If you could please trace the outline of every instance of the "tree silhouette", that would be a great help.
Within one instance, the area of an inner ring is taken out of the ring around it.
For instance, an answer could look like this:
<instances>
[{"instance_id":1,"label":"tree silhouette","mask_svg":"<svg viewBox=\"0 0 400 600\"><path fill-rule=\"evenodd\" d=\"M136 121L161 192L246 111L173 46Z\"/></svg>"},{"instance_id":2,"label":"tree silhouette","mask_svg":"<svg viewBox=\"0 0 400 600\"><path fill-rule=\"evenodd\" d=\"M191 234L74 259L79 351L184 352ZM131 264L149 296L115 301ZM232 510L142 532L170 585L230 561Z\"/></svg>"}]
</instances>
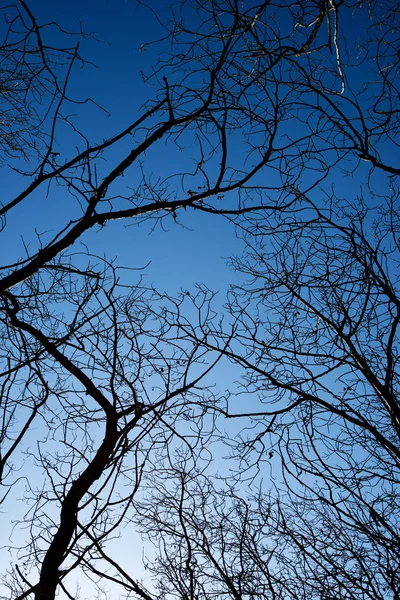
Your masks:
<instances>
[{"instance_id":1,"label":"tree silhouette","mask_svg":"<svg viewBox=\"0 0 400 600\"><path fill-rule=\"evenodd\" d=\"M0 81L0 152L12 182L0 209L2 233L10 248L0 275L1 315L1 390L0 469L2 510L13 509L21 495L28 506L22 519L16 517L15 528L23 538L3 576L3 598L50 600L58 594L79 598L79 581L89 581L93 592L105 597L108 584L132 598L240 598L397 599L400 593L398 551L399 408L397 330L400 317L396 272L399 247L395 152L398 123L398 10L393 2L246 2L216 0L173 4L169 19L148 7L163 31L158 59L147 79L154 92L137 116L127 115L125 126L109 136L88 134L72 111L99 110L96 97L82 103L68 94L76 66L81 60L78 43L84 31L68 32L49 15L49 24L40 24L24 1L3 8ZM136 225L178 223L184 212L207 213L234 221L245 239L245 253L231 262L240 275L230 290L224 320L214 306L214 294L204 286L169 297L90 248L93 234L119 220ZM113 539L140 531L156 542L160 555L145 563L153 582L147 585L113 553ZM233 363L239 382L221 394L213 383L221 364ZM154 177L154 163L167 153L175 167L165 176ZM33 223L20 254L18 221L25 213ZM215 475L214 459L229 452L224 471ZM273 473L273 486L264 480L266 467ZM349 179L356 172L358 192Z\"/></svg>"}]
</instances>

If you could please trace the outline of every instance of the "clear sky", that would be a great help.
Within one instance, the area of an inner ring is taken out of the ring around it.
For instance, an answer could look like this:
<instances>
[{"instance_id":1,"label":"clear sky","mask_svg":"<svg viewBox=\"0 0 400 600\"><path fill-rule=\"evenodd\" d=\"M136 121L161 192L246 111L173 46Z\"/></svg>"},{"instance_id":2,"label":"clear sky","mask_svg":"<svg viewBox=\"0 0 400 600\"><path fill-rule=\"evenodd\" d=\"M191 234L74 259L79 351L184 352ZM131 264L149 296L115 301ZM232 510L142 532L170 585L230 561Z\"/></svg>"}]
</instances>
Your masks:
<instances>
[{"instance_id":1,"label":"clear sky","mask_svg":"<svg viewBox=\"0 0 400 600\"><path fill-rule=\"evenodd\" d=\"M93 104L72 107L71 111L77 114L75 120L92 142L98 142L122 129L137 117L144 102L154 97L154 88L142 82L141 71L149 71L156 54L152 47L140 52L140 45L158 36L156 20L146 9L137 7L134 0L56 0L37 0L30 3L30 8L39 22L55 21L67 30L77 30L81 21L83 31L92 33L97 40L80 40L82 56L89 62L83 69L75 69L69 87L70 96L79 101L90 97L103 107L104 111ZM160 292L178 293L180 289L190 289L198 281L221 293L221 303L232 276L232 271L226 264L226 259L242 247L231 224L223 218L200 213L189 212L180 215L178 224L170 216L162 228L151 221L138 226L119 221L87 233L81 241L95 254L116 260L116 264L142 270L132 274L132 285L141 274L146 285L154 284ZM62 189L41 188L9 216L7 228L2 233L2 251L5 265L10 263L37 247L36 233L44 234L44 239L48 239L71 218L71 199ZM155 179L183 170L185 162L190 156L190 150L186 148L181 158L182 164L176 165L176 153L172 156L162 143L147 161L147 169ZM138 536L130 535L122 546L118 540L111 544L115 556L139 579L142 575L142 545ZM21 503L19 512L12 508L14 501L12 496L3 506L5 511L11 510L13 517L2 531L17 546L24 543L24 530L14 526L17 519L25 520L26 505ZM22 190L26 181L3 164L0 173L4 201ZM64 137L58 139L58 149L71 153L69 131L65 131ZM15 559L5 549L0 551L0 563L11 564ZM36 427L25 440L28 451L40 433ZM22 467L20 483L15 490L19 497L26 492ZM151 3L160 17L164 13L166 2ZM91 597L91 590L83 585L81 598ZM86 251L79 241L74 247L75 251ZM121 184L121 189L130 182L126 176ZM108 162L113 161L113 153L109 153ZM222 388L227 383L221 376ZM71 45L77 38L71 37ZM59 518L55 510L54 519Z\"/></svg>"},{"instance_id":2,"label":"clear sky","mask_svg":"<svg viewBox=\"0 0 400 600\"><path fill-rule=\"evenodd\" d=\"M155 89L142 81L141 72L149 72L156 56L156 49L151 46L140 52L142 44L157 37L161 33L156 21L150 11L129 0L101 0L95 3L90 0L49 2L44 1L30 3L38 22L57 21L67 30L78 30L81 22L83 31L91 33L99 41L80 39L81 54L89 62L83 69L75 68L69 87L70 96L79 101L91 98L110 114L91 104L69 108L76 116L73 121L81 127L91 142L99 142L122 129L139 115L145 101L154 98ZM151 262L146 270L146 281L171 291L199 282L205 283L214 289L225 288L230 275L224 259L238 250L240 246L232 226L224 218L189 212L181 215L177 225L171 216L165 223L165 232L158 225L153 232L154 222L128 227L122 222L113 223L101 231L97 229L86 234L82 241L89 244L92 252L118 259L120 265L139 268ZM35 220L30 218L30 210L34 216L41 212L41 230L56 231L56 223L65 223L72 213L70 199L59 190L52 190L46 195L42 189L11 216L12 221L3 239L10 253L10 260L24 253L23 244L34 244ZM191 157L189 148L180 155L160 143L146 158L146 172L155 180L183 170ZM3 191L8 195L21 190L24 183L20 176L14 177L4 165L0 174L7 183ZM70 154L70 132L66 131L58 140L59 149L65 149ZM151 4L161 19L167 3L161 1ZM117 184L122 191L132 183L126 177ZM127 175L134 180L139 174L136 167ZM107 167L114 159L112 152L108 157Z\"/></svg>"},{"instance_id":3,"label":"clear sky","mask_svg":"<svg viewBox=\"0 0 400 600\"><path fill-rule=\"evenodd\" d=\"M33 0L28 4L39 22L58 22L65 30L74 31L80 27L93 37L80 40L80 52L87 62L82 68L78 65L71 77L69 95L80 103L89 98L97 103L69 105L68 111L75 113L74 122L92 143L98 143L121 130L137 118L145 101L154 98L157 90L152 83L143 81L141 72L149 73L159 50L152 46L141 49L143 44L158 37L163 32L151 12L133 0ZM151 219L138 224L122 221L108 223L105 228L96 227L86 233L74 246L73 251L84 252L87 245L91 253L115 260L115 264L139 270L130 275L133 285L141 275L144 283L173 295L182 290L191 290L196 283L201 283L220 294L214 306L221 307L230 284L239 280L227 263L228 258L242 251L243 243L231 222L221 216L210 215L197 211L179 211L177 222L172 214L160 224ZM4 263L11 264L27 252L34 253L38 246L37 234L47 241L75 215L79 214L79 206L64 188L43 186L10 214L7 227L2 234L2 251ZM183 137L181 153L173 144L158 144L145 155L144 166L150 181L165 180L171 173L178 174L191 169L195 149ZM339 196L357 197L360 181L353 178L352 169L358 160L348 160L348 174L338 170L324 181L327 191L334 182ZM5 163L0 170L4 202L24 187L24 177L12 172ZM217 389L222 392L237 378L237 369L224 363L212 375L217 381ZM125 190L138 184L141 176L139 165L133 167L115 184L114 193L123 194ZM57 149L69 156L74 150L77 136L66 126L57 139ZM141 563L141 549L130 537L128 543L117 550L123 560ZM129 148L130 139L109 152L103 169L109 169ZM293 134L301 136L303 124L290 117L283 127L280 141ZM149 1L161 22L168 17L167 2L160 0ZM353 37L363 32L363 19L352 21L340 25ZM232 157L240 162L244 146L238 138ZM361 89L363 76L361 71L354 71L352 85ZM378 175L372 182L377 190L383 190L385 180ZM369 165L359 167L360 179L367 179ZM190 183L176 178L177 186L188 190ZM316 176L305 168L305 180L298 183L307 186L307 178ZM13 540L18 544L19 532L14 527ZM50 38L58 39L57 31L49 29ZM271 186L275 176L271 170L268 181ZM72 46L78 38L72 35L70 39ZM21 478L20 489L22 495L24 483ZM140 568L133 575L141 576Z\"/></svg>"}]
</instances>

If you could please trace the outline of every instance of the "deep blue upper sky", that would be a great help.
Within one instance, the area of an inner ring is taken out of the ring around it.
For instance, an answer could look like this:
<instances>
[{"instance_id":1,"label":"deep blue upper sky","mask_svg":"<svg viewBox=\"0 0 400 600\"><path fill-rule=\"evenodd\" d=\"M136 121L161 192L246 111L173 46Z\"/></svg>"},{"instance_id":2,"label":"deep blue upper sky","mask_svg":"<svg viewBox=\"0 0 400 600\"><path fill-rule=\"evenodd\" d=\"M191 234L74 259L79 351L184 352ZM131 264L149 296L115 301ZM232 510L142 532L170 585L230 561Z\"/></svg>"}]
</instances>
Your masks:
<instances>
[{"instance_id":1,"label":"deep blue upper sky","mask_svg":"<svg viewBox=\"0 0 400 600\"><path fill-rule=\"evenodd\" d=\"M81 55L88 61L84 68L76 67L71 77L69 92L72 97L80 101L91 98L105 110L90 103L68 107L69 113L75 113L74 122L84 131L91 143L97 143L121 130L138 117L146 100L154 98L158 88L142 81L141 72L149 73L157 57L158 47L151 46L140 52L141 44L158 38L163 33L154 15L133 0L60 0L56 2L37 0L30 3L30 7L39 23L56 22L66 30L77 31L81 23L83 31L93 35L93 39L79 39ZM233 275L225 263L225 258L240 251L241 245L231 224L221 217L210 216L197 212L188 211L179 215L184 228L169 218L165 223L166 232L159 227L152 231L154 221L137 226L121 222L111 223L101 231L95 230L89 232L81 239L95 253L117 259L118 264L136 268L151 263L146 270L148 283L155 282L158 287L170 291L188 287L197 282L204 282L214 289L225 289L231 280ZM36 246L35 229L40 222L38 233L56 230L71 218L71 202L66 191L59 188L42 188L10 215L7 229L3 234L3 243L8 249L10 263L24 254L26 245L33 252ZM156 145L146 157L146 170L154 180L185 170L190 161L192 148L186 146L180 155L163 143ZM6 199L26 185L26 179L10 174L4 165L0 174L4 179L3 193ZM340 26L353 38L362 33L365 22L359 12L354 20L348 11L349 22L341 22ZM59 146L69 157L74 151L75 140L67 130L57 137ZM357 194L357 185L349 176L346 180L342 176L335 181L339 192ZM159 0L149 3L160 20L164 22L168 14L168 2ZM128 188L138 175L138 167L133 167L117 185L118 189ZM116 164L120 156L118 148L107 155L106 169ZM362 80L363 69L352 69L352 84ZM287 125L290 131L301 131L301 124L294 120ZM55 43L60 43L60 36L56 29L49 29L49 35L54 35ZM72 36L66 40L73 46L77 38ZM123 150L129 149L125 143Z\"/></svg>"},{"instance_id":2,"label":"deep blue upper sky","mask_svg":"<svg viewBox=\"0 0 400 600\"><path fill-rule=\"evenodd\" d=\"M55 21L66 30L77 31L82 23L82 29L97 39L80 39L80 53L88 63L83 69L77 66L71 77L69 89L70 96L81 101L90 97L107 111L109 115L93 104L69 107L70 113L76 113L74 120L83 130L92 143L99 142L122 129L137 118L145 101L154 97L156 88L143 83L141 72L149 72L156 58L157 49L151 46L140 52L141 45L160 36L161 30L149 10L137 6L133 0L100 0L96 2L89 0L60 0L56 3L47 1L30 2L30 8L39 23ZM168 218L165 231L158 227L151 233L154 223L128 227L124 222L111 223L101 231L90 231L82 240L95 253L117 259L118 264L134 267L142 267L151 261L146 271L146 283L156 283L160 289L177 290L201 281L216 289L224 289L231 276L224 259L240 247L232 226L222 218L189 213L182 215L183 228ZM32 228L37 224L37 212L41 213L40 232L48 230L56 231L57 223L64 224L70 217L70 204L60 189L53 188L49 191L42 189L25 202L23 207L15 209L8 222L9 227L3 234L3 244L8 245L9 262L24 254L24 245L35 248L35 235ZM181 166L170 156L168 148L161 144L152 153L148 170L155 178L181 171ZM13 176L3 167L1 174L7 182L6 191L9 195L22 189L27 182L22 178ZM69 142L69 132L58 138L58 144L70 155L74 148ZM163 10L166 16L166 2L151 3L161 18ZM129 185L129 177L135 177L135 168L120 182L124 186ZM73 36L65 39L73 46L77 38ZM53 29L55 41L60 43L59 34ZM113 160L113 152L107 156L110 165Z\"/></svg>"}]
</instances>

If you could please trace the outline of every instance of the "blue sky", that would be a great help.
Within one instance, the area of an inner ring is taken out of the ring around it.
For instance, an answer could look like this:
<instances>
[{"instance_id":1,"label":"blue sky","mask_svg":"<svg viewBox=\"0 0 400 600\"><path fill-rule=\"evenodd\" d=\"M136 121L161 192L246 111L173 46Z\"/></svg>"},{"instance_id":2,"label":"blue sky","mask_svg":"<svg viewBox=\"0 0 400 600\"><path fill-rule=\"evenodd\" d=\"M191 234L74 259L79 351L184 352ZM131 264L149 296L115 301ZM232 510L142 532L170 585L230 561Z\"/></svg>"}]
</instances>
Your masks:
<instances>
[{"instance_id":1,"label":"blue sky","mask_svg":"<svg viewBox=\"0 0 400 600\"><path fill-rule=\"evenodd\" d=\"M83 31L93 34L98 41L80 40L82 56L90 63L83 68L76 68L72 76L69 90L72 97L80 101L91 97L108 112L110 116L91 103L67 109L75 114L74 123L83 129L89 140L98 142L123 128L138 115L145 101L155 96L156 88L142 82L141 72L149 73L157 54L157 48L151 46L140 52L142 44L163 34L155 18L148 9L138 6L134 0L100 0L95 3L91 0L50 2L46 0L31 2L31 8L39 22L56 21L67 30L77 30L81 21ZM117 259L122 265L139 268L151 261L147 273L148 280L169 291L192 285L197 281L205 283L214 289L225 289L233 276L224 259L240 251L241 245L231 224L223 218L188 211L179 215L179 225L174 222L172 216L165 223L167 232L158 227L152 232L153 223L129 226L123 223L111 223L100 232L96 230L86 234L83 239L95 253ZM55 230L71 216L71 204L60 189L50 191L47 198L43 187L10 217L10 234L6 233L4 239L15 258L24 252L24 244L34 244L35 235L31 229L35 220L29 217L41 212L41 230ZM146 170L155 180L183 170L190 165L191 148L185 148L181 154L162 143L150 151L146 160ZM22 179L7 173L5 194L21 189ZM162 21L168 16L167 2L160 1L149 3ZM137 166L124 179L117 182L117 188L122 190L138 177ZM61 130L58 141L61 150L71 146L70 132ZM339 181L343 188L357 190L350 177ZM294 121L288 125L288 131L295 133L302 130ZM362 28L358 19L351 25L353 36ZM119 146L115 151L115 162L121 150ZM113 160L112 152L108 157L107 167ZM6 176L7 167L3 167L1 175ZM240 157L240 144L236 147ZM123 143L122 151L129 146Z\"/></svg>"},{"instance_id":2,"label":"blue sky","mask_svg":"<svg viewBox=\"0 0 400 600\"><path fill-rule=\"evenodd\" d=\"M75 114L74 123L81 127L90 141L99 142L123 128L137 117L145 100L153 99L156 89L142 82L141 71L148 72L155 59L157 49L150 47L141 53L141 45L157 36L160 32L155 19L148 10L129 0L101 1L94 3L90 0L69 2L61 0L55 3L46 1L32 2L31 8L39 22L56 21L67 30L78 30L78 17L83 30L93 34L99 41L80 39L81 53L90 64L73 72L69 89L70 96L79 101L91 97L110 114L91 104L68 107L69 113ZM82 241L88 244L94 253L116 259L120 265L138 268L150 263L146 273L147 282L172 291L201 281L216 289L225 288L230 273L225 264L225 258L238 250L240 246L232 226L224 218L189 212L179 216L179 224L174 222L172 216L165 222L165 231L158 225L153 232L154 222L137 226L119 222L112 223L101 231L97 229L86 234ZM42 187L11 215L3 240L8 246L11 260L25 254L24 245L35 248L35 217L40 213L40 231L55 231L71 217L71 201L61 189L47 191ZM178 155L160 143L146 160L146 170L155 179L167 176L172 172L181 171L191 158L189 149ZM9 196L23 188L25 179L10 173L4 165L0 175L6 176L7 186L4 191ZM71 154L70 131L64 130L58 137L59 149ZM135 166L125 178L116 184L123 191L138 174ZM160 15L167 5L164 1L152 5ZM115 162L120 157L121 145L115 151ZM113 154L109 153L106 169L113 160ZM128 144L122 144L123 150L128 148Z\"/></svg>"},{"instance_id":3,"label":"blue sky","mask_svg":"<svg viewBox=\"0 0 400 600\"><path fill-rule=\"evenodd\" d=\"M142 81L141 71L149 72L157 53L155 46L140 52L141 45L162 33L151 13L131 0L60 0L53 2L46 0L34 0L29 5L39 21L57 21L67 30L75 30L80 19L83 29L98 39L81 40L81 53L89 64L75 70L71 79L70 96L81 101L91 96L104 110L93 104L70 106L68 110L76 113L75 122L92 142L99 142L123 128L135 119L145 101L155 96L156 88ZM180 289L189 290L198 282L220 292L216 307L223 303L228 284L237 280L226 260L233 254L241 254L242 244L232 224L222 217L189 210L179 212L177 223L170 215L161 225L149 220L138 224L119 221L88 231L75 246L74 251L84 251L86 244L94 254L115 260L118 265L133 268L132 283L142 274L145 284L154 284L160 292L166 291L174 296ZM43 187L9 215L8 227L3 233L3 254L9 264L25 253L24 245L32 252L37 248L37 233L48 239L64 225L78 208L65 189ZM172 145L163 142L147 153L146 160L147 173L156 181L188 169L195 150L187 143L180 154ZM355 161L349 160L349 176L337 171L326 182L327 190L334 181L339 196L355 197L359 191L358 179L353 179L351 171ZM21 189L24 179L11 173L4 164L0 172L3 183L3 196L10 196ZM222 392L238 376L236 368L224 364L211 376L217 379L217 387ZM140 180L140 170L135 165L115 186L116 193L120 193ZM59 149L69 153L74 138L66 127L58 138ZM108 154L105 169L118 160L129 147L129 140ZM158 1L150 3L162 21L165 17L167 2ZM342 25L355 35L363 29L360 20L355 28L351 22ZM301 124L291 121L285 131L295 134L301 131ZM132 552L132 561L142 562L136 545ZM243 149L238 140L235 159L239 160ZM131 549L127 546L119 549L126 556L130 556ZM384 187L378 175L374 184L377 189ZM360 168L362 180L367 178L368 169ZM248 398L242 395L237 402L247 402ZM240 424L228 424L233 432ZM38 221L41 229L35 231ZM360 83L363 74L359 71Z\"/></svg>"},{"instance_id":4,"label":"blue sky","mask_svg":"<svg viewBox=\"0 0 400 600\"><path fill-rule=\"evenodd\" d=\"M109 112L110 116L94 105L71 107L70 111L79 114L74 121L81 125L89 139L96 142L119 131L136 118L144 102L154 94L154 89L142 82L140 72L150 68L156 52L150 48L143 52L139 51L141 44L157 35L154 18L144 9L137 9L134 1L64 1L51 2L39 0L29 5L39 22L56 21L68 30L77 29L77 18L81 20L83 30L93 33L101 41L81 40L81 54L95 64L76 69L71 79L70 95L79 101L91 97ZM173 294L182 289L188 289L201 282L220 292L221 303L232 277L232 271L226 264L227 257L240 249L241 245L231 224L223 218L189 211L180 215L178 224L170 216L161 228L151 221L138 225L117 221L102 229L98 228L88 232L74 247L74 251L84 251L86 243L92 253L115 260L116 264L139 269L146 266L145 270L129 275L133 285L141 274L144 283ZM37 248L37 232L48 239L71 218L71 211L77 208L63 189L41 187L8 217L8 226L2 233L3 262L9 264L25 254L25 247L32 252ZM142 548L139 538L131 534L125 544L113 543L115 554L136 577L142 577ZM149 168L155 178L167 176L172 168L179 172L190 155L190 150L182 156L182 165L176 165L176 158L161 144L149 159ZM13 173L4 164L0 171L5 201L23 189L27 180ZM6 530L13 544L23 544L24 530L14 526L16 520L25 518L26 504L21 502ZM69 132L65 131L58 141L59 148L71 154ZM26 448L35 447L37 437L41 437L39 424L26 439ZM19 498L27 492L22 478L15 491ZM0 563L9 564L11 555L5 550L0 552ZM91 596L91 590L81 581L83 598ZM5 511L15 504L12 496L4 506ZM108 161L118 160L119 154L109 153ZM221 386L226 385L223 375L227 375L226 367L221 373ZM126 176L121 182L121 189L130 182ZM40 485L40 470L35 485ZM53 515L57 521L58 508ZM135 178L135 170L129 175Z\"/></svg>"}]
</instances>

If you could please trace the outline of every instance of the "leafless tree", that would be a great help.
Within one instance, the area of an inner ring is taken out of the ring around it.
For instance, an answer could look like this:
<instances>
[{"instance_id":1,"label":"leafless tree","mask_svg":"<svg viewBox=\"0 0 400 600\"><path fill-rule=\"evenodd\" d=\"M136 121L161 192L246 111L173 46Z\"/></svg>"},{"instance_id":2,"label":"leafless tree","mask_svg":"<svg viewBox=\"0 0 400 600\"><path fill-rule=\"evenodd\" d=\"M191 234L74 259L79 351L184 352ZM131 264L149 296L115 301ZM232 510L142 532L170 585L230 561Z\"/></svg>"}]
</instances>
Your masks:
<instances>
[{"instance_id":1,"label":"leafless tree","mask_svg":"<svg viewBox=\"0 0 400 600\"><path fill-rule=\"evenodd\" d=\"M335 169L305 192L302 179L277 188L264 186L271 198L285 190L293 201L279 211L267 209L246 216L238 222L247 244L246 255L233 259L232 266L246 279L242 285L232 285L226 310L232 319L221 324L212 309L214 294L202 286L195 298L176 298L166 319L178 328L182 339L202 344L241 368L240 391L228 396L224 407L217 406L217 412L238 423L237 438L227 438L231 455L238 465L230 480L236 491L229 493L215 487L208 474L170 467L157 504L154 493L141 507L145 532L159 543L160 561L157 565L162 590L183 598L233 597L399 599L399 514L400 418L398 361L399 291L398 279L399 241L398 167L377 157L384 144L396 149L397 113L392 99L399 97L394 78L398 63L389 31L381 32L397 15L389 10L377 19L380 30L372 33L363 47L366 58L384 47L388 50L376 60L383 96L375 96L374 106L344 93L335 100L308 80L307 85L316 92L311 104L322 128L316 131L316 145L337 139L332 149L338 157L344 151L349 169L339 159ZM195 305L199 323L185 317L184 303ZM316 160L298 147L293 161ZM245 497L242 482L257 490L261 486L264 492ZM265 478L272 474L275 479L269 494L265 494ZM249 555L248 537L256 542L258 554ZM346 82L351 61L342 64L342 82ZM347 102L355 108L350 119L342 111ZM359 175L356 188L348 175L354 168ZM304 162L293 167L293 172L304 174ZM256 590L245 579L251 572ZM366 170L356 157L370 162ZM177 490L170 487L175 475ZM265 567L260 581L259 566ZM340 181L331 176L340 173Z\"/></svg>"},{"instance_id":2,"label":"leafless tree","mask_svg":"<svg viewBox=\"0 0 400 600\"><path fill-rule=\"evenodd\" d=\"M55 22L39 24L27 3L22 0L15 4L4 4L0 9L1 24L0 33L0 138L1 163L21 160L20 170L24 162L46 152L51 138L51 119L55 110L60 111L62 102L68 99L68 86L71 70L74 64L84 64L79 52L79 41L87 37L81 29L74 33L65 31ZM58 34L60 45L56 46L47 41L47 33L54 29Z\"/></svg>"},{"instance_id":3,"label":"leafless tree","mask_svg":"<svg viewBox=\"0 0 400 600\"><path fill-rule=\"evenodd\" d=\"M124 520L136 494L149 455L160 445L167 448L179 434L179 422L192 421L192 428L199 427L207 407L214 402L212 393L203 398L201 381L211 366L201 367L203 349L199 348L189 353L176 346L161 320L155 321L148 307L152 305L150 293L138 284L120 298L117 294L118 284L115 271L109 266L110 274L104 269L80 276L65 269L52 271L46 281L55 304L48 303L46 312L34 310L37 280L31 277L23 295L6 294L8 371L4 374L4 414L7 418L5 432L10 438L18 415L30 411L25 428L31 424L33 418L40 419L44 436L40 436L35 450L26 451L26 460L40 464L43 481L39 491L20 465L17 475L27 478L26 497L30 508L25 517L32 539L19 555L23 567L17 567L18 583L12 577L9 585L13 594L22 597L34 592L37 598L53 597L58 586L64 589L63 582L71 570L93 563L102 558L103 540L112 535ZM26 318L25 303L30 303L30 320ZM32 586L28 582L38 574L40 581ZM67 305L72 318L66 320ZM14 474L7 471L4 482ZM21 440L23 430L12 446ZM5 454L2 461L10 468ZM53 506L61 508L60 516ZM62 299L62 309L56 309Z\"/></svg>"},{"instance_id":4,"label":"leafless tree","mask_svg":"<svg viewBox=\"0 0 400 600\"><path fill-rule=\"evenodd\" d=\"M175 4L169 20L159 22L165 28L159 59L148 79L156 91L139 113L118 132L92 140L70 115L68 86L80 57L76 46L62 50L46 39L49 31L66 36L61 26L39 24L25 1L5 7L1 50L1 144L10 177L20 191L2 202L0 213L10 255L1 271L1 441L0 468L3 508L14 505L20 485L28 509L14 528L28 533L4 576L4 597L52 600L59 591L75 599L75 579L85 576L102 595L108 582L125 590L129 597L151 599L175 594L182 598L234 597L319 598L398 598L396 498L399 465L396 334L399 316L393 268L399 241L394 177L399 173L391 152L396 147L396 6L388 2L243 2L218 0ZM130 224L178 222L184 210L206 212L236 220L249 239L248 256L236 265L253 277L253 283L232 289L228 306L234 323L229 331L213 319L207 291L169 299L90 251L80 252L76 244L118 219ZM211 443L221 438L216 419L233 417L230 406L210 386L211 371L226 357L243 369L244 392L263 404L235 419L252 419L253 433L232 449L236 472L224 491L198 471ZM145 532L161 536L168 554L161 556L159 593L147 588L108 551L110 539L123 533L139 515ZM345 203L332 196L314 199L330 186L335 173L358 168L372 182L376 172L390 179L393 193L376 223L360 200ZM235 489L246 476L258 485L263 464L277 454L283 461L284 502L271 498L272 525L257 534L267 510L264 495L243 499ZM160 512L167 515L174 477L178 477L178 496L171 496L177 527L165 531L166 518L142 496L151 477L160 478ZM340 28L340 15L361 26L362 40L349 50ZM179 166L167 175L154 176L155 160L167 146ZM264 566L269 546L263 539L274 531L280 549L270 569ZM21 250L16 222L25 214L33 216ZM361 60L370 85L367 96L362 78L350 81ZM193 300L200 322L184 318L185 302ZM279 573L297 551L298 560L286 578ZM337 554L332 556L322 537L329 533ZM353 558L342 557L348 539L353 545ZM217 548L207 548L202 537L208 531ZM55 223L51 231L43 232L44 215ZM102 110L91 100L84 100L82 109ZM190 560L194 552L204 557L195 569ZM192 464L192 475L173 466ZM339 576L329 565L350 571ZM386 572L369 574L378 563ZM372 558L361 554L365 544ZM6 120L17 111L18 120Z\"/></svg>"},{"instance_id":5,"label":"leafless tree","mask_svg":"<svg viewBox=\"0 0 400 600\"><path fill-rule=\"evenodd\" d=\"M246 599L271 598L275 600L316 599L367 600L395 598L398 593L398 576L395 569L398 555L398 539L395 547L383 532L385 526L384 521L370 525L368 521L359 527L355 519L346 520L340 510L335 513L320 501L309 501L280 492L270 484L269 493L239 494L220 480L195 470L191 464L178 458L174 464L155 472L153 482L158 485L149 487L148 496L136 504L137 521L145 536L157 546L157 558L149 566L157 583L158 597L172 597L195 600L218 598Z\"/></svg>"},{"instance_id":6,"label":"leafless tree","mask_svg":"<svg viewBox=\"0 0 400 600\"><path fill-rule=\"evenodd\" d=\"M323 203L301 193L288 213L250 215L246 221L246 256L235 259L233 265L248 278L241 286L232 286L227 307L232 325L220 324L211 314L213 294L203 287L194 302L200 307L197 326L186 317L180 300L176 302L167 318L179 328L182 338L198 342L242 368L239 391L226 399L225 407L217 406L216 411L237 422L239 439L230 439L230 452L239 465L232 476L235 486L244 481L257 489L268 474L274 477L272 528L285 549L274 570L276 598L398 598L400 589L399 568L399 477L400 457L398 343L400 311L398 278L399 244L398 192L392 179L384 198L370 195L352 200L323 195ZM259 495L254 519L265 513L263 500ZM219 527L235 528L224 518ZM282 568L287 559L294 570Z\"/></svg>"}]
</instances>

